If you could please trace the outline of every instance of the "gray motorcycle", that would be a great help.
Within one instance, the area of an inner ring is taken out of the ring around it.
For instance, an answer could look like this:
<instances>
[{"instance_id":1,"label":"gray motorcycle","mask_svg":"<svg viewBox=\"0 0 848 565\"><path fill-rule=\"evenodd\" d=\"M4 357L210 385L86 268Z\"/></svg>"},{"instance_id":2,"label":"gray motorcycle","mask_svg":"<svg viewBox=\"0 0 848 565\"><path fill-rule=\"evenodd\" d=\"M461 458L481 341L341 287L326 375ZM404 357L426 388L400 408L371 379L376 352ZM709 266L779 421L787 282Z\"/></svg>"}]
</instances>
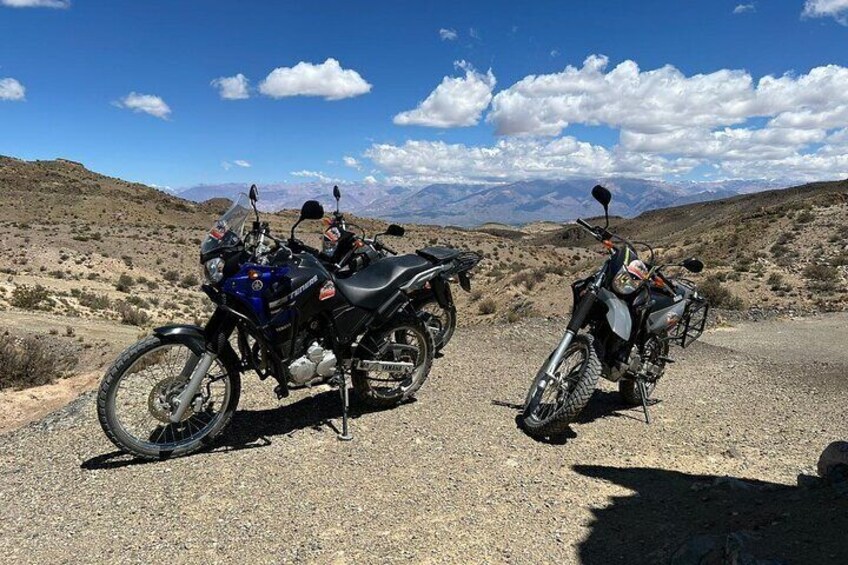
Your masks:
<instances>
[{"instance_id":1,"label":"gray motorcycle","mask_svg":"<svg viewBox=\"0 0 848 565\"><path fill-rule=\"evenodd\" d=\"M682 278L670 278L663 273L668 267L681 267L693 273L702 271L704 264L693 257L673 265L656 265L653 247L643 242L632 242L609 231L609 204L612 196L606 188L596 185L591 194L605 209L605 226L594 226L579 218L576 223L604 245L608 257L593 275L572 284L574 306L566 331L557 347L540 368L526 397L522 418L523 427L529 435L540 438L561 435L585 407L601 376L616 383L625 402L643 408L646 422L650 422L648 401L667 365L673 361L668 355L670 344L686 347L700 337L705 327L709 306L693 282ZM645 247L650 254L647 263L639 258L634 245Z\"/></svg>"}]
</instances>

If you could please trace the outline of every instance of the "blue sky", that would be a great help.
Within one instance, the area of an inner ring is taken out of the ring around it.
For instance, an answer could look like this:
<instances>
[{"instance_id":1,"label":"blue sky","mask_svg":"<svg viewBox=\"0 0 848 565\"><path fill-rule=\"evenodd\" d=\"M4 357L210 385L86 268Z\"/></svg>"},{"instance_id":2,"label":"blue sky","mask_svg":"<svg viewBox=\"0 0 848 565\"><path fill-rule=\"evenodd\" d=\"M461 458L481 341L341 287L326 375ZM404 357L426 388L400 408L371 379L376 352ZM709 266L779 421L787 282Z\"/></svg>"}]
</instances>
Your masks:
<instances>
[{"instance_id":1,"label":"blue sky","mask_svg":"<svg viewBox=\"0 0 848 565\"><path fill-rule=\"evenodd\" d=\"M848 0L818 0L669 2L664 1L452 2L384 2L124 1L0 0L0 153L28 159L71 158L106 174L174 188L200 183L304 181L317 178L375 182L487 181L615 174L669 178L840 178L848 175L848 43ZM224 99L212 80L241 74L249 81L245 99ZM769 91L758 82L765 75L786 79ZM262 82L277 68L283 69L278 81ZM431 105L415 110L432 93ZM133 93L156 99L127 99ZM531 74L541 78L516 85ZM442 93L433 92L449 76Z\"/></svg>"}]
</instances>

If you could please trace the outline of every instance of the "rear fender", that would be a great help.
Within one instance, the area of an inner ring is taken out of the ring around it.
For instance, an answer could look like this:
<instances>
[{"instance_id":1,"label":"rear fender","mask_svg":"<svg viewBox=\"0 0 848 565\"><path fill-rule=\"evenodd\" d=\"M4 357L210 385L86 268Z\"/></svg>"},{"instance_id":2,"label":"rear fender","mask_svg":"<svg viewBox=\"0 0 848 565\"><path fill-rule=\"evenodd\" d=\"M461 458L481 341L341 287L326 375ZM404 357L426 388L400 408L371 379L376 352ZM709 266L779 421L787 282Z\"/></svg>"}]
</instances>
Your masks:
<instances>
[{"instance_id":1,"label":"rear fender","mask_svg":"<svg viewBox=\"0 0 848 565\"><path fill-rule=\"evenodd\" d=\"M627 304L605 288L598 289L598 299L605 304L607 309L606 318L608 324L612 331L619 337L624 340L629 340L631 335L632 321Z\"/></svg>"},{"instance_id":2,"label":"rear fender","mask_svg":"<svg viewBox=\"0 0 848 565\"><path fill-rule=\"evenodd\" d=\"M435 298L437 303L443 308L449 309L453 305L453 301L449 283L441 277L436 277L430 281L431 293ZM428 302L430 298L427 290L417 293L413 300L417 304Z\"/></svg>"}]
</instances>

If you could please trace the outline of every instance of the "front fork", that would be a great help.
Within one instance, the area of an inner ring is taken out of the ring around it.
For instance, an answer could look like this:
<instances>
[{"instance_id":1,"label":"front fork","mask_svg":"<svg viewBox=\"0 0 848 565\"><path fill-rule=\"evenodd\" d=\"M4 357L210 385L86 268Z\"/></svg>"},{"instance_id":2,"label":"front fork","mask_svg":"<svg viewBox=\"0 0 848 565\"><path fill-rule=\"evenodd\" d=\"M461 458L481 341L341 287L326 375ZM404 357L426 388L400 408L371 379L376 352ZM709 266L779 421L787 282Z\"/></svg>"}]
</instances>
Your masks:
<instances>
[{"instance_id":1,"label":"front fork","mask_svg":"<svg viewBox=\"0 0 848 565\"><path fill-rule=\"evenodd\" d=\"M172 423L179 423L183 418L185 414L199 390L204 378L218 356L206 350L200 357L192 356L184 369L184 373L191 370L191 375L187 384L175 401L176 406L169 418ZM190 369L190 364L194 364L194 367Z\"/></svg>"},{"instance_id":2,"label":"front fork","mask_svg":"<svg viewBox=\"0 0 848 565\"><path fill-rule=\"evenodd\" d=\"M583 326L588 315L597 300L597 290L594 286L590 286L579 302L570 320L565 333L551 357L545 369L545 373L549 378L554 378L554 373L556 368L560 363L574 337Z\"/></svg>"}]
</instances>

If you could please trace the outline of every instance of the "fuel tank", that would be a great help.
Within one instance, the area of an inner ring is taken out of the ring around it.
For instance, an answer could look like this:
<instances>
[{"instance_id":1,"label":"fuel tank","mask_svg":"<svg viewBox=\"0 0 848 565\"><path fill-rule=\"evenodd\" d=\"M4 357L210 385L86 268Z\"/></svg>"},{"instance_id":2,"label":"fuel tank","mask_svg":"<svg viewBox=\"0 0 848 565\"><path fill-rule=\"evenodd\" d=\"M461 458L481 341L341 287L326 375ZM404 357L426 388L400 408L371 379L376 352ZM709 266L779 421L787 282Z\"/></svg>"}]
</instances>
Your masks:
<instances>
[{"instance_id":1,"label":"fuel tank","mask_svg":"<svg viewBox=\"0 0 848 565\"><path fill-rule=\"evenodd\" d=\"M656 335L664 335L674 328L680 321L684 313L686 306L686 300L683 296L677 295L673 297L667 294L659 292L651 291L651 298L653 302L647 320L647 327L648 331Z\"/></svg>"}]
</instances>

